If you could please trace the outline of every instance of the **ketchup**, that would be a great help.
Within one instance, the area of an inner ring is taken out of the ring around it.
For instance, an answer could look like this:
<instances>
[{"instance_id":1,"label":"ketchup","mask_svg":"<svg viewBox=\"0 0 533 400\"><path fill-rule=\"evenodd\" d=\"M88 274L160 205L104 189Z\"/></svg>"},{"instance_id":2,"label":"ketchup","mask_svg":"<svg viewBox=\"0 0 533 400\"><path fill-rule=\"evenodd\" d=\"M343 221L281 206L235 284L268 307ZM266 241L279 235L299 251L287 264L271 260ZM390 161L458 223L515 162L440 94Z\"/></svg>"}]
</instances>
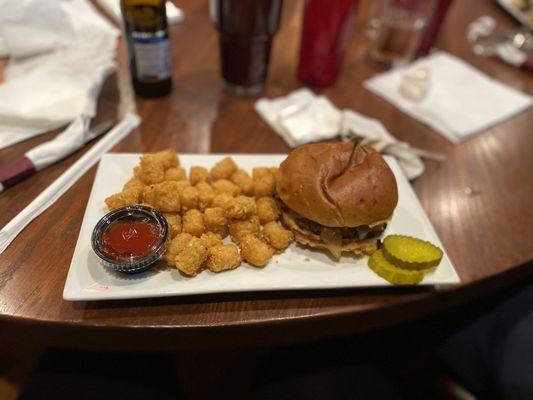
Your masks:
<instances>
[{"instance_id":1,"label":"ketchup","mask_svg":"<svg viewBox=\"0 0 533 400\"><path fill-rule=\"evenodd\" d=\"M102 250L108 257L120 260L129 260L132 258L142 258L148 255L153 251L154 247L160 239L160 236L156 226L152 222L142 221L133 221L119 222L111 226L107 231L103 233L101 241L102 245Z\"/></svg>"}]
</instances>

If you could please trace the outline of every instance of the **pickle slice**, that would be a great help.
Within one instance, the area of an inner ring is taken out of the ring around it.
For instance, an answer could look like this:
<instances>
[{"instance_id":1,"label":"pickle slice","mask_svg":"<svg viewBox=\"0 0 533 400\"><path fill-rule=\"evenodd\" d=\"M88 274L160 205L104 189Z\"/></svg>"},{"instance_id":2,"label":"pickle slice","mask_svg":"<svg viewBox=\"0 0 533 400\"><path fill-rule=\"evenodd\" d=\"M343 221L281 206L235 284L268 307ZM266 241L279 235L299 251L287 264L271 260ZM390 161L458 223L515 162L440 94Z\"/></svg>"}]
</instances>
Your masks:
<instances>
[{"instance_id":1,"label":"pickle slice","mask_svg":"<svg viewBox=\"0 0 533 400\"><path fill-rule=\"evenodd\" d=\"M369 267L378 275L389 282L395 285L415 285L421 282L427 272L433 270L433 268L422 270L408 270L397 267L392 264L385 258L381 249L373 253L368 260Z\"/></svg>"},{"instance_id":2,"label":"pickle slice","mask_svg":"<svg viewBox=\"0 0 533 400\"><path fill-rule=\"evenodd\" d=\"M409 236L401 235L390 235L384 238L381 249L385 258L396 267L411 270L420 270L432 268L438 266L442 258L443 254L442 250L438 247L429 242Z\"/></svg>"}]
</instances>

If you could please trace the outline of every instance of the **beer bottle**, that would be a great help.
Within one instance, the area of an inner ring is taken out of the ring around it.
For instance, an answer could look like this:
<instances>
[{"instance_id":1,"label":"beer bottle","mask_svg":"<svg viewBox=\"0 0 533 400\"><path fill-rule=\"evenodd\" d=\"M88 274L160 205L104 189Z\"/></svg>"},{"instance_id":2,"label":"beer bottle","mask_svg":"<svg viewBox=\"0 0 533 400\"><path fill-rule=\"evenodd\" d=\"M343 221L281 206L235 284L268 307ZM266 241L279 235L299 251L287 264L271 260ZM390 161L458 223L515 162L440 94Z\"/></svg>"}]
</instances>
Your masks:
<instances>
[{"instance_id":1,"label":"beer bottle","mask_svg":"<svg viewBox=\"0 0 533 400\"><path fill-rule=\"evenodd\" d=\"M137 94L144 97L160 97L169 93L172 85L171 78L171 70L170 51L165 4L165 0L121 0L121 8L124 21L124 28L126 36L133 87Z\"/></svg>"}]
</instances>

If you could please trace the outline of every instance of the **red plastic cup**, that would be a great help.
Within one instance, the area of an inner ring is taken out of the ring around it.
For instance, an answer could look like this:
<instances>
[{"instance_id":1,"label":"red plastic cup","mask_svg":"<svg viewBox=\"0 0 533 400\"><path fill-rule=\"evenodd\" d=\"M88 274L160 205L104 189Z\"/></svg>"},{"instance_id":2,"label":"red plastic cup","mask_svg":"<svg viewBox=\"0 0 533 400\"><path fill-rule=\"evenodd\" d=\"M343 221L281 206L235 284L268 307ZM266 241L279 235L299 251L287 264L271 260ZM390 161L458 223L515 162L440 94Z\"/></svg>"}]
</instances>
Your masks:
<instances>
[{"instance_id":1,"label":"red plastic cup","mask_svg":"<svg viewBox=\"0 0 533 400\"><path fill-rule=\"evenodd\" d=\"M326 87L334 84L341 66L347 46L354 30L355 18L358 0L306 0L305 5L298 74L299 81L312 86Z\"/></svg>"},{"instance_id":2,"label":"red plastic cup","mask_svg":"<svg viewBox=\"0 0 533 400\"><path fill-rule=\"evenodd\" d=\"M423 55L428 54L437 38L439 32L442 24L446 16L448 10L453 0L439 0L433 15L425 31L421 42L418 51L419 55Z\"/></svg>"}]
</instances>

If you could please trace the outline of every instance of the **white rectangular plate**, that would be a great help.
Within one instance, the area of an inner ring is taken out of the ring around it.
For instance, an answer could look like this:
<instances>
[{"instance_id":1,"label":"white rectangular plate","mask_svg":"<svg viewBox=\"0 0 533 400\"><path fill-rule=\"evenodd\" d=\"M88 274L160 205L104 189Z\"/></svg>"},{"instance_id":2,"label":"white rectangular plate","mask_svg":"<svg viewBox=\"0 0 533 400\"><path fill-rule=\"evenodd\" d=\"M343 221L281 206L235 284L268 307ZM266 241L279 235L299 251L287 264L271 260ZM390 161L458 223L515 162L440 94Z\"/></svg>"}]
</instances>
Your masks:
<instances>
[{"instance_id":1,"label":"white rectangular plate","mask_svg":"<svg viewBox=\"0 0 533 400\"><path fill-rule=\"evenodd\" d=\"M89 300L124 299L186 295L208 293L311 289L326 289L383 286L391 286L388 282L373 273L367 266L367 258L343 257L339 262L335 262L323 252L312 250L293 244L282 254L274 256L265 268L254 268L244 263L237 269L216 274L206 270L193 278L184 277L175 269L152 271L134 275L126 275L113 272L101 266L91 248L90 240L93 228L101 217L106 214L104 199L112 194L120 191L124 183L132 177L132 168L139 163L139 154L106 154L100 162L65 285L63 296L66 301ZM421 238L443 247L416 196L394 159L386 158L397 179L399 192L399 203L384 234L406 234ZM421 284L427 285L453 284L461 282L448 257L445 253L442 262L434 272L427 275ZM250 172L255 166L278 166L287 155L231 155L238 165ZM188 169L194 165L209 168L226 155L180 155L181 165Z\"/></svg>"}]
</instances>

